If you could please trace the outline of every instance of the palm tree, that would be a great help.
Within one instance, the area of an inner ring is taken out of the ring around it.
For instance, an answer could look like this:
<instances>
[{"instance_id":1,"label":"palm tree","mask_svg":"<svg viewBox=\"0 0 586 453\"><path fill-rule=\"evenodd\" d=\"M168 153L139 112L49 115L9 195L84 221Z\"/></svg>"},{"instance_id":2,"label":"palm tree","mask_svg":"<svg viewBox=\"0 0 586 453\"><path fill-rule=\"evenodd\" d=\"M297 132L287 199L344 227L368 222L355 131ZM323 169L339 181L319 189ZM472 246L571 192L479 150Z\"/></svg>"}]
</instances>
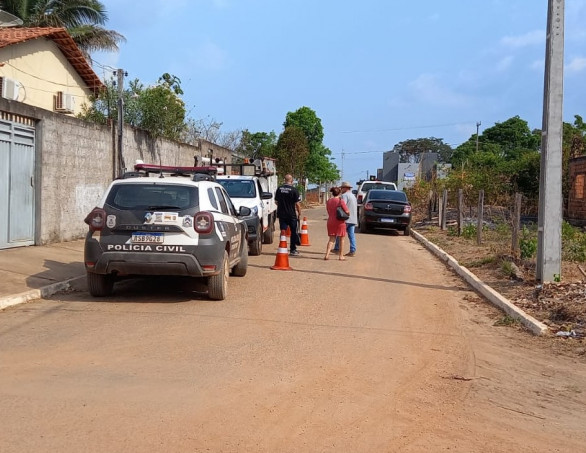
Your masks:
<instances>
[{"instance_id":1,"label":"palm tree","mask_svg":"<svg viewBox=\"0 0 586 453\"><path fill-rule=\"evenodd\" d=\"M0 0L0 9L10 13L22 19L24 27L65 27L88 60L91 51L113 51L118 50L118 43L125 41L124 36L112 30L107 30L101 26L107 22L107 14L104 6L99 0Z\"/></svg>"}]
</instances>

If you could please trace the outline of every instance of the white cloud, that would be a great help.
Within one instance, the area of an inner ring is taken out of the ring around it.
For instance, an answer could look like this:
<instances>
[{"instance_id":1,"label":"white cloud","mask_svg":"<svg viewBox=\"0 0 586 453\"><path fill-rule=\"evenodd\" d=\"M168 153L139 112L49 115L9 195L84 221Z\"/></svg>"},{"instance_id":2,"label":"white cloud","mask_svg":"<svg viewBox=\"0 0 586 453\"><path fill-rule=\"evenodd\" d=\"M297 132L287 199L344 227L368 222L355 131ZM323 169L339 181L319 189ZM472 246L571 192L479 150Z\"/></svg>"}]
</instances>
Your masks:
<instances>
[{"instance_id":1,"label":"white cloud","mask_svg":"<svg viewBox=\"0 0 586 453\"><path fill-rule=\"evenodd\" d=\"M409 83L409 88L415 98L420 102L438 106L457 107L463 107L469 105L469 100L466 96L462 95L443 85L437 76L430 74L422 74L416 79Z\"/></svg>"},{"instance_id":2,"label":"white cloud","mask_svg":"<svg viewBox=\"0 0 586 453\"><path fill-rule=\"evenodd\" d=\"M512 36L506 36L501 39L501 44L506 47L513 48L520 48L540 44L544 44L546 38L546 34L544 30L536 30L529 32L522 35Z\"/></svg>"},{"instance_id":3,"label":"white cloud","mask_svg":"<svg viewBox=\"0 0 586 453\"><path fill-rule=\"evenodd\" d=\"M565 66L565 70L569 73L575 73L582 72L586 67L586 58L582 57L575 57Z\"/></svg>"}]
</instances>

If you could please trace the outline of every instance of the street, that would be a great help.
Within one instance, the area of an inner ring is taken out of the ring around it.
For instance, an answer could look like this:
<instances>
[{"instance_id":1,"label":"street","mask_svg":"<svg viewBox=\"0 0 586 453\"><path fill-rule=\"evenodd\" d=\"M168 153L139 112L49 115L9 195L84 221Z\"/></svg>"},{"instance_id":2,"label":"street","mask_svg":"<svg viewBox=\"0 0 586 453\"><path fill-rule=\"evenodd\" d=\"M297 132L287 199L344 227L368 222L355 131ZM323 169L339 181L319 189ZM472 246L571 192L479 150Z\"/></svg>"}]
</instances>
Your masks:
<instances>
[{"instance_id":1,"label":"street","mask_svg":"<svg viewBox=\"0 0 586 453\"><path fill-rule=\"evenodd\" d=\"M555 354L543 340L516 328L493 326L501 316L412 238L395 233L357 234L358 255L343 262L322 260L327 239L324 208L306 210L311 247L300 247L301 256L288 258L293 271L271 270L279 240L263 247L263 254L249 258L248 274L244 278L230 277L227 300L217 302L193 292L189 281L170 278L136 279L119 283L112 297L93 300L82 285L76 290L0 311L0 452L238 452L521 452L584 451L586 440L586 368L584 359Z\"/></svg>"}]
</instances>

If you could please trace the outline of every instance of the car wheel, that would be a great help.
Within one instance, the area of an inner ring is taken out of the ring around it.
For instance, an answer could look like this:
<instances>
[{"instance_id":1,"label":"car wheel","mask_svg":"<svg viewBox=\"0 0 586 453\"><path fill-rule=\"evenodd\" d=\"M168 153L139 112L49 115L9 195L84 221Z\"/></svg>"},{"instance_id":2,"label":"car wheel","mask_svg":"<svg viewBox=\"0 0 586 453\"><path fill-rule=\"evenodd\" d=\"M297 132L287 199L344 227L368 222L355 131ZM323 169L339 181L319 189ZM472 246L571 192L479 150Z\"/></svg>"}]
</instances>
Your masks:
<instances>
[{"instance_id":1,"label":"car wheel","mask_svg":"<svg viewBox=\"0 0 586 453\"><path fill-rule=\"evenodd\" d=\"M243 277L247 274L248 258L248 244L244 243L241 251L239 263L232 268L232 275L239 277Z\"/></svg>"},{"instance_id":2,"label":"car wheel","mask_svg":"<svg viewBox=\"0 0 586 453\"><path fill-rule=\"evenodd\" d=\"M262 252L262 235L260 225L258 225L256 233L256 237L254 241L250 243L250 249L249 251L251 255L255 256L259 256Z\"/></svg>"},{"instance_id":3,"label":"car wheel","mask_svg":"<svg viewBox=\"0 0 586 453\"><path fill-rule=\"evenodd\" d=\"M208 278L208 295L210 299L215 300L224 300L227 295L227 287L229 274L228 255L226 251L224 252L221 271L219 274L212 276Z\"/></svg>"},{"instance_id":4,"label":"car wheel","mask_svg":"<svg viewBox=\"0 0 586 453\"><path fill-rule=\"evenodd\" d=\"M274 232L275 230L274 221L269 221L269 225L263 235L263 242L266 244L272 244L274 239Z\"/></svg>"},{"instance_id":5,"label":"car wheel","mask_svg":"<svg viewBox=\"0 0 586 453\"><path fill-rule=\"evenodd\" d=\"M86 278L88 290L91 296L96 297L103 297L111 295L113 291L114 280L114 276L110 275L96 274L97 273L87 272Z\"/></svg>"},{"instance_id":6,"label":"car wheel","mask_svg":"<svg viewBox=\"0 0 586 453\"><path fill-rule=\"evenodd\" d=\"M403 234L406 236L409 236L410 234L410 226L408 226L403 230Z\"/></svg>"}]
</instances>

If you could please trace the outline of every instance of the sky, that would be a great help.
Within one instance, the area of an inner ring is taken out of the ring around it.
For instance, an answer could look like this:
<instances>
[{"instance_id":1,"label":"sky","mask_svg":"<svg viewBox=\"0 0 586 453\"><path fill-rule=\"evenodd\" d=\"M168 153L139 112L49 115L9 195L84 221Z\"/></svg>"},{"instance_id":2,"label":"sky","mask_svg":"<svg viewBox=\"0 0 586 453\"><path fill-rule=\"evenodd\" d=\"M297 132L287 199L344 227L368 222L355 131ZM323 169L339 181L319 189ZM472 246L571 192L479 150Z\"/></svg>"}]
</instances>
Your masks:
<instances>
[{"instance_id":1,"label":"sky","mask_svg":"<svg viewBox=\"0 0 586 453\"><path fill-rule=\"evenodd\" d=\"M429 137L440 138L455 148L474 134L484 129L518 115L533 129L542 127L546 31L548 0L537 0L167 0L102 0L109 17L106 27L126 36L117 53L94 53L95 72L105 80L111 79L111 70L118 67L128 73L126 81L138 79L145 85L153 84L166 72L179 77L189 118L221 121L223 132L247 129L251 132L282 132L286 114L305 106L315 111L324 128L324 143L345 180L355 183L382 168L383 154L401 141ZM564 121L574 122L574 115L586 115L586 0L565 0L564 93Z\"/></svg>"}]
</instances>

